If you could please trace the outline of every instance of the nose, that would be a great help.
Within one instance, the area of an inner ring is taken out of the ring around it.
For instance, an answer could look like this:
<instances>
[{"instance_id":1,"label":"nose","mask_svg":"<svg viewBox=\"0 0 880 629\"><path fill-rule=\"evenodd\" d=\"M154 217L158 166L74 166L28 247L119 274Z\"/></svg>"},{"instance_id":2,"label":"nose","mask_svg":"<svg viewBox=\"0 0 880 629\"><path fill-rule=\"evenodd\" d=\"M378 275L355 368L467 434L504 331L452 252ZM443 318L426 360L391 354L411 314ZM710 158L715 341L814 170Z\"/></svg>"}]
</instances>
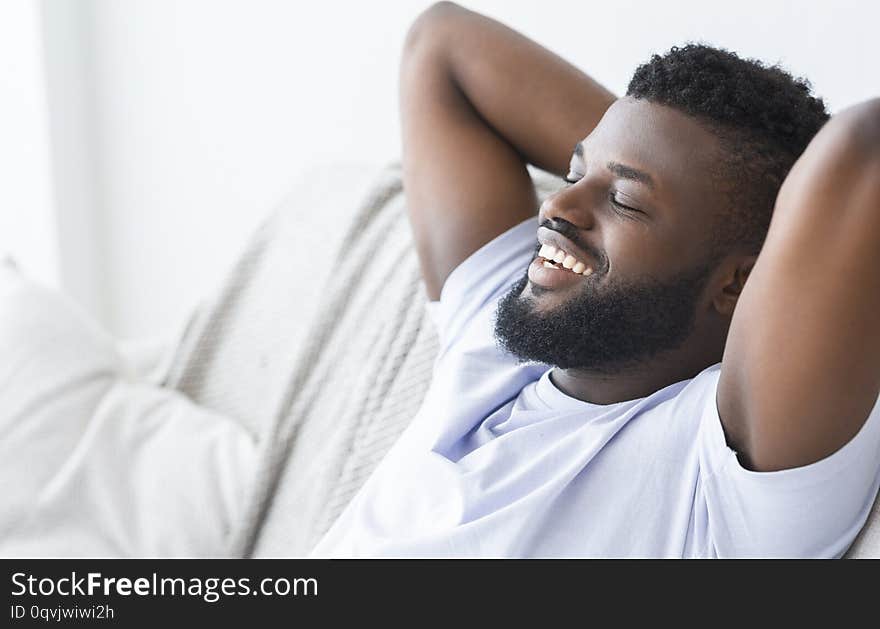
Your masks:
<instances>
[{"instance_id":1,"label":"nose","mask_svg":"<svg viewBox=\"0 0 880 629\"><path fill-rule=\"evenodd\" d=\"M581 230L588 230L594 227L594 218L593 213L584 195L575 190L576 185L572 185L548 196L541 205L539 209L539 223L543 223L545 220L553 222L566 222Z\"/></svg>"}]
</instances>

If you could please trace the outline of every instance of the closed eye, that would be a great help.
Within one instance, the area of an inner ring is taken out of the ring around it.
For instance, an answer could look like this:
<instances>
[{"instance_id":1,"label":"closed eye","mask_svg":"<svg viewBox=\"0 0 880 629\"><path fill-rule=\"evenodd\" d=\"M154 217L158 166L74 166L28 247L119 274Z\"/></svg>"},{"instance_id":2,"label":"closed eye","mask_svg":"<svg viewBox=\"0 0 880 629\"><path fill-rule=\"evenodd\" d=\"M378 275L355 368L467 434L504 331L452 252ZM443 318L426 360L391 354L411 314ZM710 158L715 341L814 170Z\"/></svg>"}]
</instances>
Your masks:
<instances>
[{"instance_id":1,"label":"closed eye","mask_svg":"<svg viewBox=\"0 0 880 629\"><path fill-rule=\"evenodd\" d=\"M638 213L642 214L642 211L632 207L619 202L613 193L609 193L609 199L610 203L617 209L632 213Z\"/></svg>"},{"instance_id":2,"label":"closed eye","mask_svg":"<svg viewBox=\"0 0 880 629\"><path fill-rule=\"evenodd\" d=\"M644 212L638 209L620 202L616 197L614 192L609 192L609 201L614 208L622 213L639 214L644 214ZM569 187L579 181L581 177L577 174L569 173L564 177L564 188Z\"/></svg>"}]
</instances>

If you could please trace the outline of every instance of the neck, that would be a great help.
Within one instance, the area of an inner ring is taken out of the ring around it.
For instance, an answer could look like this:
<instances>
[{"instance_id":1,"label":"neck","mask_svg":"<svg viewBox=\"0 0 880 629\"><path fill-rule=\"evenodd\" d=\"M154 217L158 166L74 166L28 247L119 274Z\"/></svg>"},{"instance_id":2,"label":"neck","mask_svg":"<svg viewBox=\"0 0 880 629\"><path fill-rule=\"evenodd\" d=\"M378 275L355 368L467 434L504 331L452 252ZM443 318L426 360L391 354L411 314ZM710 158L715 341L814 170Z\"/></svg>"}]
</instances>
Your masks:
<instances>
[{"instance_id":1,"label":"neck","mask_svg":"<svg viewBox=\"0 0 880 629\"><path fill-rule=\"evenodd\" d=\"M567 395L586 402L603 405L645 397L671 384L694 377L706 368L718 362L721 358L721 353L712 352L699 356L692 356L687 359L683 356L663 355L640 364L610 373L593 372L582 369L567 369L553 368L550 377L554 385Z\"/></svg>"}]
</instances>

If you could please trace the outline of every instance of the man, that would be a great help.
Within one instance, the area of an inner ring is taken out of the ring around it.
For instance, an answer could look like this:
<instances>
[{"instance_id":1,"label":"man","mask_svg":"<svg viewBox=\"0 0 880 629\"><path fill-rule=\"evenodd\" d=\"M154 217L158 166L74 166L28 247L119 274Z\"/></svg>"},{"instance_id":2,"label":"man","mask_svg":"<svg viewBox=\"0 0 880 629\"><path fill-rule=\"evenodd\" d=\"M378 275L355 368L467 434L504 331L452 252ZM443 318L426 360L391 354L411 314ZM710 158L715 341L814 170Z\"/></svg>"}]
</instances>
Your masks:
<instances>
[{"instance_id":1,"label":"man","mask_svg":"<svg viewBox=\"0 0 880 629\"><path fill-rule=\"evenodd\" d=\"M500 24L450 3L438 3L419 17L408 37L401 69L404 186L421 268L442 343L431 387L415 420L314 551L315 556L664 557L808 556L840 557L864 524L880 484L880 326L880 100L868 101L828 119L823 102L811 96L807 85L780 70L702 45L674 48L637 69L625 97L618 98L560 58ZM564 177L569 184L538 206L527 163Z\"/></svg>"}]
</instances>

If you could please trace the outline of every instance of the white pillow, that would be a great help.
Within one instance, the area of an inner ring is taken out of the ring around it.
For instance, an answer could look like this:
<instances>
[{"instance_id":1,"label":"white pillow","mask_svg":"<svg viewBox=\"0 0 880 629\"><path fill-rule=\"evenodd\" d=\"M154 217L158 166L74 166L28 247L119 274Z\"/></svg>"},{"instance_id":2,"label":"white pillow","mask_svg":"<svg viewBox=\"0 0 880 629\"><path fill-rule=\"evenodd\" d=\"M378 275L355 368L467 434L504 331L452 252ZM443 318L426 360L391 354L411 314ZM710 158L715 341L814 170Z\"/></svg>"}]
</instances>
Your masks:
<instances>
[{"instance_id":1,"label":"white pillow","mask_svg":"<svg viewBox=\"0 0 880 629\"><path fill-rule=\"evenodd\" d=\"M255 469L256 439L237 421L198 406L178 392L161 388L135 376L118 351L114 340L65 297L26 279L12 267L0 262L0 490L4 503L0 515L0 556L181 557L224 556L229 532L241 514L245 494Z\"/></svg>"}]
</instances>

